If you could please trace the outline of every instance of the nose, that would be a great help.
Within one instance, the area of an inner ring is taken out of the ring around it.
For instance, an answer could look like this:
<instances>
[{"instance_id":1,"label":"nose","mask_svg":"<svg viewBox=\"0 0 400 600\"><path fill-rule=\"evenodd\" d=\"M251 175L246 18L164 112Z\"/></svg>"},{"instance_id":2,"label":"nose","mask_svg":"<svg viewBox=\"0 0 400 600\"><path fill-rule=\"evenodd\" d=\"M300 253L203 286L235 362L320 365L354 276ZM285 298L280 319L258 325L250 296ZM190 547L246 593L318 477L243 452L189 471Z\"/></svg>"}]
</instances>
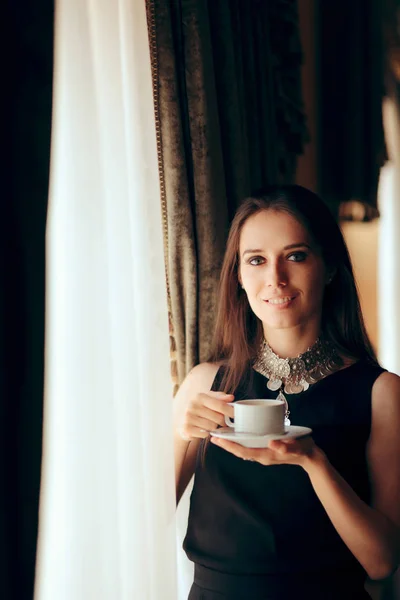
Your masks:
<instances>
[{"instance_id":1,"label":"nose","mask_svg":"<svg viewBox=\"0 0 400 600\"><path fill-rule=\"evenodd\" d=\"M282 264L279 260L277 260L272 262L272 261L268 264L267 273L267 279L266 284L267 282L268 287L276 288L277 289L281 287L285 287L287 284L287 274Z\"/></svg>"}]
</instances>

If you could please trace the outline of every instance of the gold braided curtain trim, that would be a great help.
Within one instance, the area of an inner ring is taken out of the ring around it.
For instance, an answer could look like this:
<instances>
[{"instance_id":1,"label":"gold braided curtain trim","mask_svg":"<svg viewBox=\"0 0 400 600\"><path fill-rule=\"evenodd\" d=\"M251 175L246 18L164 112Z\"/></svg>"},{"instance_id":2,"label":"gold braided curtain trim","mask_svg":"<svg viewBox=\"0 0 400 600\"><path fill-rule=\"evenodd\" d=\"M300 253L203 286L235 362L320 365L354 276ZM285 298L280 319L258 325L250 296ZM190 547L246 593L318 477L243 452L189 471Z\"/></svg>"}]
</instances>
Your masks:
<instances>
[{"instance_id":1,"label":"gold braided curtain trim","mask_svg":"<svg viewBox=\"0 0 400 600\"><path fill-rule=\"evenodd\" d=\"M166 193L163 155L162 148L162 137L159 104L159 81L157 41L155 0L146 0L146 11L150 53L152 78L153 100L155 120L158 166L163 227L164 255L168 309L169 323L171 374L174 387L174 396L178 388L178 375L177 366L176 345L174 336L171 306L170 283L168 264L169 251L168 230L168 217Z\"/></svg>"}]
</instances>

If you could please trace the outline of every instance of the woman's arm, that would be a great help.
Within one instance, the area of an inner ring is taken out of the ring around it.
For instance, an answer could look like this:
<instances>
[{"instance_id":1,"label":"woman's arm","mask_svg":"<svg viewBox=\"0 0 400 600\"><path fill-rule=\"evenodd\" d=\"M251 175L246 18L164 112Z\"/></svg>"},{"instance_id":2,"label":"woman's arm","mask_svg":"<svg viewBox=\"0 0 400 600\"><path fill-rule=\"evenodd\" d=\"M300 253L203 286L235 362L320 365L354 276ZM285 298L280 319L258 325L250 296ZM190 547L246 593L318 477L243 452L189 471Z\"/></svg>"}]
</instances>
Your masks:
<instances>
[{"instance_id":1,"label":"woman's arm","mask_svg":"<svg viewBox=\"0 0 400 600\"><path fill-rule=\"evenodd\" d=\"M325 457L321 456L320 460L311 459L305 468L308 473L314 489L327 514L335 528L345 543L364 568L371 579L383 579L387 577L396 569L398 562L398 532L393 522L384 514L364 503L347 483L333 467Z\"/></svg>"},{"instance_id":2,"label":"woman's arm","mask_svg":"<svg viewBox=\"0 0 400 600\"><path fill-rule=\"evenodd\" d=\"M367 454L373 498L372 507L365 504L322 454L318 453L304 465L316 493L340 536L367 572L371 579L382 579L387 577L397 568L400 558L400 378L391 373L383 373L375 382L372 392L372 414L371 433L367 450Z\"/></svg>"},{"instance_id":3,"label":"woman's arm","mask_svg":"<svg viewBox=\"0 0 400 600\"><path fill-rule=\"evenodd\" d=\"M198 448L202 438L208 437L208 430L215 429L224 422L223 411L232 415L232 409L223 405L232 398L220 392L210 392L215 377L219 367L217 363L202 363L193 368L183 382L174 399L174 447L176 491L177 505L194 473Z\"/></svg>"},{"instance_id":4,"label":"woman's arm","mask_svg":"<svg viewBox=\"0 0 400 600\"><path fill-rule=\"evenodd\" d=\"M272 441L268 449L248 449L228 441L212 438L213 442L241 458L256 460L265 465L278 464L297 464L305 469L316 493L333 525L350 550L365 569L371 579L382 579L387 577L398 567L400 556L400 378L390 373L383 373L375 382L372 392L372 414L371 433L367 451L367 456L373 495L372 508L363 502L349 485L332 466L323 452L314 443L311 438L287 441Z\"/></svg>"}]
</instances>

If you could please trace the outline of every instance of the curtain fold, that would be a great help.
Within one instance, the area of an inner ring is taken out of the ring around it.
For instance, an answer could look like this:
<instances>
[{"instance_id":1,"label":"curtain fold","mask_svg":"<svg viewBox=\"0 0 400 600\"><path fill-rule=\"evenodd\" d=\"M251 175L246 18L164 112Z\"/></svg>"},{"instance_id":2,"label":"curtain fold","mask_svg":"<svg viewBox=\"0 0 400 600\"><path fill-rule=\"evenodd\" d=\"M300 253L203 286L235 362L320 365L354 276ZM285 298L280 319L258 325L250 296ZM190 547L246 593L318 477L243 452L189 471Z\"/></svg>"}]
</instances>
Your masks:
<instances>
[{"instance_id":1,"label":"curtain fold","mask_svg":"<svg viewBox=\"0 0 400 600\"><path fill-rule=\"evenodd\" d=\"M172 370L176 390L188 372L195 364L209 359L215 320L219 275L230 221L241 200L255 190L271 183L294 182L297 156L302 152L307 135L301 90L301 53L296 0L281 0L274 2L233 0L229 2L174 0L168 3L161 0L146 0L153 74L153 89L158 138L158 152L162 202L167 216L167 229L164 233L171 328ZM182 541L186 531L191 484L189 484L177 510L178 599L186 600L193 577L193 566L182 552Z\"/></svg>"},{"instance_id":2,"label":"curtain fold","mask_svg":"<svg viewBox=\"0 0 400 600\"><path fill-rule=\"evenodd\" d=\"M169 369L168 314L163 251L163 229L157 166L157 153L145 4L134 0L108 0L99 4L91 0L59 0L56 7L54 107L50 192L47 237L47 286L44 442L35 600L130 600L134 598L176 598L175 503L172 442L172 387Z\"/></svg>"},{"instance_id":3,"label":"curtain fold","mask_svg":"<svg viewBox=\"0 0 400 600\"><path fill-rule=\"evenodd\" d=\"M384 75L382 51L382 16L381 3L374 0L335 0L335 2L317 2L317 37L318 41L317 70L318 102L318 191L330 206L333 212L343 218L369 221L377 216L377 190L380 169L386 159L381 107L384 94ZM361 205L361 217L357 217Z\"/></svg>"},{"instance_id":4,"label":"curtain fold","mask_svg":"<svg viewBox=\"0 0 400 600\"><path fill-rule=\"evenodd\" d=\"M400 375L400 319L398 307L398 299L400 295L400 193L400 111L398 101L394 98L387 97L384 102L383 109L385 132L389 154L389 160L382 169L379 184L379 205L381 216L379 227L378 282L379 312L378 316L379 324L379 358L385 368Z\"/></svg>"},{"instance_id":5,"label":"curtain fold","mask_svg":"<svg viewBox=\"0 0 400 600\"><path fill-rule=\"evenodd\" d=\"M400 32L399 28L400 16L400 0L384 0L382 4L382 31L384 43L383 54L386 96L384 100L382 110L385 138L388 151L388 161L382 169L379 184L379 206L381 214L379 233L379 260L378 278L380 353L380 359L386 368L400 375L400 323L398 308L400 265L399 257L400 221ZM400 571L397 576L400 582Z\"/></svg>"},{"instance_id":6,"label":"curtain fold","mask_svg":"<svg viewBox=\"0 0 400 600\"><path fill-rule=\"evenodd\" d=\"M152 53L154 94L160 133L158 140L163 174L168 221L167 265L170 284L170 304L173 344L176 349L175 383L179 384L194 365L209 358L215 318L218 279L230 220L241 199L256 189L270 183L293 182L297 155L301 153L307 136L301 94L301 55L296 1L262 2L255 0L244 3L239 0L225 2L178 0L168 3L157 0L147 0Z\"/></svg>"}]
</instances>

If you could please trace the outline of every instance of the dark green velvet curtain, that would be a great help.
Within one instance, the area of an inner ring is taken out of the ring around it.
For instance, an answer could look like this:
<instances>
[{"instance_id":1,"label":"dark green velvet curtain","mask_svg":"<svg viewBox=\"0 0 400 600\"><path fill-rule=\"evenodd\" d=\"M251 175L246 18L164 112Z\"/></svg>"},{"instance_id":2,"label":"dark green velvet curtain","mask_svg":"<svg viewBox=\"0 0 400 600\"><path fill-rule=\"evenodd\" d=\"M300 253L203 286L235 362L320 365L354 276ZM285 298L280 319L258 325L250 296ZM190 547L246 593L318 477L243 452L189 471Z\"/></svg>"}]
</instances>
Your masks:
<instances>
[{"instance_id":1,"label":"dark green velvet curtain","mask_svg":"<svg viewBox=\"0 0 400 600\"><path fill-rule=\"evenodd\" d=\"M7 41L7 51L2 53L2 93L5 103L3 114L3 171L1 202L0 235L1 242L0 329L0 425L1 429L0 476L0 598L7 600L32 600L33 594L38 519L42 434L44 352L45 255L45 233L49 164L52 89L53 21L53 0L39 0L32 2L22 1L7 1L2 8L2 39Z\"/></svg>"},{"instance_id":2,"label":"dark green velvet curtain","mask_svg":"<svg viewBox=\"0 0 400 600\"><path fill-rule=\"evenodd\" d=\"M149 32L153 63L154 98L159 146L160 179L165 221L167 265L170 294L171 334L175 365L174 373L176 383L180 382L193 365L208 358L214 325L218 278L230 220L240 201L253 190L269 183L294 181L297 154L301 154L306 137L300 80L301 58L296 1L238 0L174 0L170 3L159 0L147 0Z\"/></svg>"}]
</instances>

